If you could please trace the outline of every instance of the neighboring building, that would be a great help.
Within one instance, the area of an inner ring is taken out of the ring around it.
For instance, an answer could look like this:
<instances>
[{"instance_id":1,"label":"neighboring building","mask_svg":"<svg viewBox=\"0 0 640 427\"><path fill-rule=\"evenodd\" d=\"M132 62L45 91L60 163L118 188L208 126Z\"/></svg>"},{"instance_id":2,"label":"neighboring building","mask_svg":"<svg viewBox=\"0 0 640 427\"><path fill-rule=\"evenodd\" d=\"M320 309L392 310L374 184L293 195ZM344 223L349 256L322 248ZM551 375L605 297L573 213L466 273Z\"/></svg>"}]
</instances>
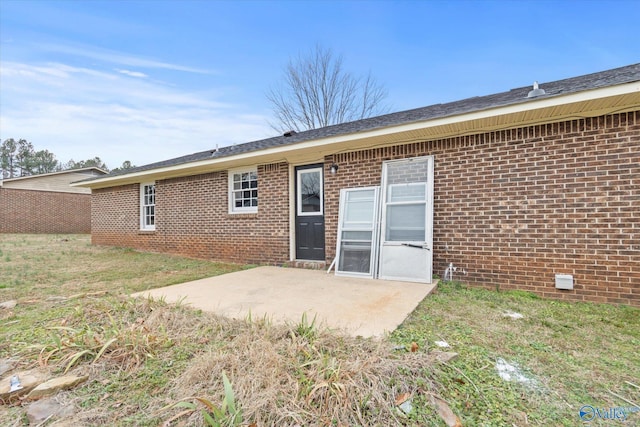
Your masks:
<instances>
[{"instance_id":1,"label":"neighboring building","mask_svg":"<svg viewBox=\"0 0 640 427\"><path fill-rule=\"evenodd\" d=\"M330 265L338 253L337 270L345 274L428 282L451 264L455 265L454 279L490 288L527 290L546 297L640 305L640 64L491 95L411 110L199 153L136 168L75 184L92 189L92 243L122 246L242 263Z\"/></svg>"},{"instance_id":2,"label":"neighboring building","mask_svg":"<svg viewBox=\"0 0 640 427\"><path fill-rule=\"evenodd\" d=\"M0 233L90 233L91 227L91 189L78 187L70 187L72 182L98 177L107 173L97 167L86 168L0 180Z\"/></svg>"}]
</instances>

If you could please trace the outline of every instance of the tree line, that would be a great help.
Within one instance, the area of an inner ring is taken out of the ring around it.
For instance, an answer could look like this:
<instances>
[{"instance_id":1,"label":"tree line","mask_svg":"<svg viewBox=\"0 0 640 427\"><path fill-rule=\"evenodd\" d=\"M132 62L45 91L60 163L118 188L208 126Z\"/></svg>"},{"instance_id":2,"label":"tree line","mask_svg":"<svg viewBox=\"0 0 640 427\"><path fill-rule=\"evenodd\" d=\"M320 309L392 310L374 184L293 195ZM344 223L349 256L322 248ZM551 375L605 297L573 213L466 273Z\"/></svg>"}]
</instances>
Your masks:
<instances>
[{"instance_id":1,"label":"tree line","mask_svg":"<svg viewBox=\"0 0 640 427\"><path fill-rule=\"evenodd\" d=\"M8 138L0 146L0 178L5 179L55 172L66 170L93 167L97 167L106 171L110 171L107 165L98 157L77 161L70 159L67 163L58 161L53 153L45 149L41 150L36 150L31 142L24 139L15 140L14 138ZM122 166L113 170L127 169L135 166L128 161L124 161Z\"/></svg>"}]
</instances>

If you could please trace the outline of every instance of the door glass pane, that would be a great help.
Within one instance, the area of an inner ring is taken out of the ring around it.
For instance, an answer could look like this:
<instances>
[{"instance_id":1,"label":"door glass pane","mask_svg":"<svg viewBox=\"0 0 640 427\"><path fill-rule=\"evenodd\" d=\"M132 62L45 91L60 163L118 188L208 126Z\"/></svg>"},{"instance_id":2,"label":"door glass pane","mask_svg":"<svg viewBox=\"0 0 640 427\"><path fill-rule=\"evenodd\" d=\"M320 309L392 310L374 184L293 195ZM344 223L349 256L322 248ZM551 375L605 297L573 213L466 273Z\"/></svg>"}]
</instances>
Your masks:
<instances>
[{"instance_id":1,"label":"door glass pane","mask_svg":"<svg viewBox=\"0 0 640 427\"><path fill-rule=\"evenodd\" d=\"M425 242L425 217L426 203L419 204L387 205L387 224L385 237L386 241L408 241Z\"/></svg>"},{"instance_id":2,"label":"door glass pane","mask_svg":"<svg viewBox=\"0 0 640 427\"><path fill-rule=\"evenodd\" d=\"M321 213L321 171L311 171L309 172L300 172L299 189L301 200L301 212L310 213L308 212Z\"/></svg>"}]
</instances>

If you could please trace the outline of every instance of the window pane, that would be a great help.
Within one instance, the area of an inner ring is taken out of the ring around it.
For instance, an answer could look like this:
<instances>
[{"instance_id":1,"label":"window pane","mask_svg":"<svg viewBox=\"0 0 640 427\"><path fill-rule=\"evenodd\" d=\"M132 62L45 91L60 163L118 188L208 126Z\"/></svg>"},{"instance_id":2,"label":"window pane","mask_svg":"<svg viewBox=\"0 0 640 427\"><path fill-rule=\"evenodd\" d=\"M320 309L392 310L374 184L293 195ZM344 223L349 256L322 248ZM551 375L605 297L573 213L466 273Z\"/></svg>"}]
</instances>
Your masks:
<instances>
[{"instance_id":1,"label":"window pane","mask_svg":"<svg viewBox=\"0 0 640 427\"><path fill-rule=\"evenodd\" d=\"M146 184L141 186L141 209L140 213L141 219L141 227L145 228L154 226L155 222L155 184Z\"/></svg>"},{"instance_id":2,"label":"window pane","mask_svg":"<svg viewBox=\"0 0 640 427\"><path fill-rule=\"evenodd\" d=\"M413 205L387 205L386 241L410 241L425 242L425 214L426 204L421 203Z\"/></svg>"},{"instance_id":3,"label":"window pane","mask_svg":"<svg viewBox=\"0 0 640 427\"><path fill-rule=\"evenodd\" d=\"M154 225L154 217L155 217L154 213L155 211L154 206L145 206L144 209L144 225Z\"/></svg>"},{"instance_id":4,"label":"window pane","mask_svg":"<svg viewBox=\"0 0 640 427\"><path fill-rule=\"evenodd\" d=\"M389 186L389 194L388 201L391 203L396 202L419 201L425 200L426 194L426 184L422 183L414 183L410 184L397 184Z\"/></svg>"},{"instance_id":5,"label":"window pane","mask_svg":"<svg viewBox=\"0 0 640 427\"><path fill-rule=\"evenodd\" d=\"M355 240L368 241L370 242L372 238L372 232L370 231L343 231L342 234L342 239L345 240Z\"/></svg>"},{"instance_id":6,"label":"window pane","mask_svg":"<svg viewBox=\"0 0 640 427\"><path fill-rule=\"evenodd\" d=\"M371 248L370 244L361 244L342 241L340 251L340 256L338 268L341 271L350 272L369 273L370 271Z\"/></svg>"},{"instance_id":7,"label":"window pane","mask_svg":"<svg viewBox=\"0 0 640 427\"><path fill-rule=\"evenodd\" d=\"M408 183L427 182L428 168L428 159L412 159L408 162L390 163L387 166L387 177L389 185Z\"/></svg>"},{"instance_id":8,"label":"window pane","mask_svg":"<svg viewBox=\"0 0 640 427\"><path fill-rule=\"evenodd\" d=\"M373 221L374 211L373 199L369 200L359 201L350 201L346 206L344 223L358 222L363 222L369 224Z\"/></svg>"},{"instance_id":9,"label":"window pane","mask_svg":"<svg viewBox=\"0 0 640 427\"><path fill-rule=\"evenodd\" d=\"M237 208L241 212L245 208L257 207L258 188L257 179L257 173L252 171L248 172L239 172L233 174L233 183L230 196L232 199L233 211Z\"/></svg>"}]
</instances>

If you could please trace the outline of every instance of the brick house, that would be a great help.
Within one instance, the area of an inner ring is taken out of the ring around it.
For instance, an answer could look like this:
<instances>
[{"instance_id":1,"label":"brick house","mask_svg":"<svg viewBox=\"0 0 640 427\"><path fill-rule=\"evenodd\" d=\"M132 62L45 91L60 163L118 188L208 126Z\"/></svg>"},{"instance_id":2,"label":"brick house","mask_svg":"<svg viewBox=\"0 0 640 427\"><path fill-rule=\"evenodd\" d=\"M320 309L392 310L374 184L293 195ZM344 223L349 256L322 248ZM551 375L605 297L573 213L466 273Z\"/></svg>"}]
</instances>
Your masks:
<instances>
[{"instance_id":1,"label":"brick house","mask_svg":"<svg viewBox=\"0 0 640 427\"><path fill-rule=\"evenodd\" d=\"M225 261L279 265L319 263L326 266L335 261L337 273L426 282L452 264L457 268L453 278L475 285L493 288L526 290L547 297L640 305L640 63L608 71L392 114L188 155L79 183L92 189L92 243L122 246Z\"/></svg>"},{"instance_id":2,"label":"brick house","mask_svg":"<svg viewBox=\"0 0 640 427\"><path fill-rule=\"evenodd\" d=\"M72 182L106 175L105 171L95 167L84 168L37 175L0 180L0 233L90 233L91 227L91 189L79 187L70 187Z\"/></svg>"}]
</instances>

